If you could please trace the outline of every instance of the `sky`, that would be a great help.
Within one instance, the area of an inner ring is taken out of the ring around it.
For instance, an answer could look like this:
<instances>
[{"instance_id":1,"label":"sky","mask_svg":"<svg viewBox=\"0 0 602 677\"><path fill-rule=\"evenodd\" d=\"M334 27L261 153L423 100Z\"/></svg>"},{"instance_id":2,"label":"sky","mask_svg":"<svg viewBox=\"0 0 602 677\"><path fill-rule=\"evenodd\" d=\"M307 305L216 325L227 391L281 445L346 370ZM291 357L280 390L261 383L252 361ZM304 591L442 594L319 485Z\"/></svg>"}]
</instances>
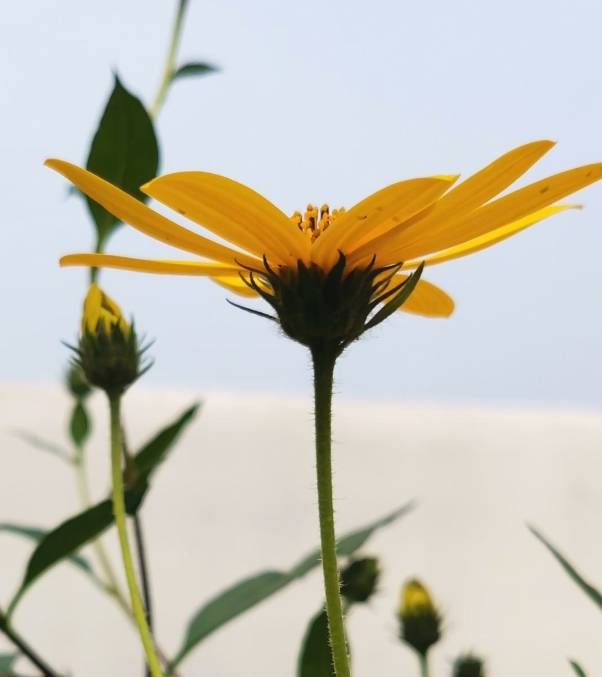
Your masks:
<instances>
[{"instance_id":1,"label":"sky","mask_svg":"<svg viewBox=\"0 0 602 677\"><path fill-rule=\"evenodd\" d=\"M602 7L597 0L404 3L389 1L191 0L180 48L180 61L207 60L219 65L221 73L203 79L180 81L170 92L157 124L162 150L162 171L197 169L221 173L252 186L289 213L309 202L348 206L389 183L414 176L473 172L510 148L540 137L559 142L524 178L536 180L575 165L602 160L602 95L599 48ZM0 372L2 380L47 382L59 379L69 352L61 342L75 340L85 285L83 270L58 268L57 259L63 252L88 250L93 237L84 203L67 195L65 180L42 166L44 157L56 156L82 164L116 70L128 88L149 103L158 84L176 2L62 2L9 3L0 26L1 82L4 102L1 127L3 234L0 250L0 291L3 307ZM400 313L349 349L338 366L336 390L344 398L379 400L477 402L508 405L594 407L602 406L602 280L599 275L602 244L602 183L577 195L585 210L561 214L481 254L432 268L427 276L454 296L458 308L449 320L432 320ZM228 306L224 290L200 278L175 278L106 271L102 285L155 343L151 350L156 362L144 383L197 389L310 394L310 365L305 349L282 337L272 324ZM110 240L109 252L170 257L178 254L125 226Z\"/></svg>"}]
</instances>

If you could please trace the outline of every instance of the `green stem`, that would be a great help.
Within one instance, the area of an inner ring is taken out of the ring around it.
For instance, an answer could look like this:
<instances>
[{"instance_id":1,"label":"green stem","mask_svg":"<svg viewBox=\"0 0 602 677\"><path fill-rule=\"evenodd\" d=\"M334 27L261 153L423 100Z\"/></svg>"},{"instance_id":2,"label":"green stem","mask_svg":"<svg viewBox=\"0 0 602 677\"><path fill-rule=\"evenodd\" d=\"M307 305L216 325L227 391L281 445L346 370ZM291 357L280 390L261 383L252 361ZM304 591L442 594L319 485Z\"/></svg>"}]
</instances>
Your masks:
<instances>
[{"instance_id":1,"label":"green stem","mask_svg":"<svg viewBox=\"0 0 602 677\"><path fill-rule=\"evenodd\" d=\"M322 562L330 642L335 674L339 677L349 677L350 673L340 592L339 574L337 562L333 507L331 455L331 412L333 377L337 353L327 345L312 346L312 353L314 372L316 460Z\"/></svg>"},{"instance_id":2,"label":"green stem","mask_svg":"<svg viewBox=\"0 0 602 677\"><path fill-rule=\"evenodd\" d=\"M429 677L429 674L428 659L426 654L421 654L419 655L420 667L420 671L421 677Z\"/></svg>"},{"instance_id":3,"label":"green stem","mask_svg":"<svg viewBox=\"0 0 602 677\"><path fill-rule=\"evenodd\" d=\"M113 508L127 583L130 595L132 608L145 653L148 666L153 677L164 677L162 672L147 622L138 587L127 532L121 457L122 451L122 437L121 432L120 409L121 395L111 395L109 399L110 411L112 487L113 491Z\"/></svg>"},{"instance_id":4,"label":"green stem","mask_svg":"<svg viewBox=\"0 0 602 677\"><path fill-rule=\"evenodd\" d=\"M44 677L58 677L59 673L53 670L35 651L10 624L3 613L0 611L0 630L19 650L25 656L39 669Z\"/></svg>"},{"instance_id":5,"label":"green stem","mask_svg":"<svg viewBox=\"0 0 602 677\"><path fill-rule=\"evenodd\" d=\"M92 548L103 576L106 592L113 597L124 613L131 618L131 611L127 600L119 584L118 579L108 555L104 547L100 537L92 542ZM85 464L85 456L81 447L77 449L74 465L79 496L81 505L84 510L88 509L92 505L90 489Z\"/></svg>"},{"instance_id":6,"label":"green stem","mask_svg":"<svg viewBox=\"0 0 602 677\"><path fill-rule=\"evenodd\" d=\"M163 103L172 77L175 70L176 57L179 44L185 11L189 0L179 0L176 15L174 21L169 45L164 67L159 85L153 102L149 108L149 114L152 119L156 117Z\"/></svg>"}]
</instances>

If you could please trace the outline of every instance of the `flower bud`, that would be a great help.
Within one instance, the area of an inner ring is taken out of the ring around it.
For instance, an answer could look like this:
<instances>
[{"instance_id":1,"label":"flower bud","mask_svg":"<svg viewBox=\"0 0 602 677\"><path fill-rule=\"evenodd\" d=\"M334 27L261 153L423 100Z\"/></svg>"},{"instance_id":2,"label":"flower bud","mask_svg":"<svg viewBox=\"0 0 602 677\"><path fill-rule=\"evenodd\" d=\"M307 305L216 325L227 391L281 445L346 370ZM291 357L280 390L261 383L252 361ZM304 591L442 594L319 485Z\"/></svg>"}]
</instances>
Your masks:
<instances>
[{"instance_id":1,"label":"flower bud","mask_svg":"<svg viewBox=\"0 0 602 677\"><path fill-rule=\"evenodd\" d=\"M453 677L485 677L484 662L479 658L470 653L459 656L454 662L453 667Z\"/></svg>"},{"instance_id":2,"label":"flower bud","mask_svg":"<svg viewBox=\"0 0 602 677\"><path fill-rule=\"evenodd\" d=\"M399 613L401 639L413 648L419 654L424 657L431 646L438 642L441 636L441 615L435 606L427 589L416 579L411 579L403 586L401 594L401 603Z\"/></svg>"},{"instance_id":3,"label":"flower bud","mask_svg":"<svg viewBox=\"0 0 602 677\"><path fill-rule=\"evenodd\" d=\"M87 398L92 389L80 365L75 362L71 362L65 375L65 383L68 390L75 400L81 401Z\"/></svg>"},{"instance_id":4,"label":"flower bud","mask_svg":"<svg viewBox=\"0 0 602 677\"><path fill-rule=\"evenodd\" d=\"M76 363L82 370L89 383L102 389L110 396L119 395L145 372L150 365L143 367L141 359L144 349L139 347L135 330L124 318L118 305L94 283L91 284L83 305L82 325Z\"/></svg>"},{"instance_id":5,"label":"flower bud","mask_svg":"<svg viewBox=\"0 0 602 677\"><path fill-rule=\"evenodd\" d=\"M341 572L341 593L348 603L366 602L371 597L375 590L377 585L380 573L378 560L374 558L353 559Z\"/></svg>"}]
</instances>

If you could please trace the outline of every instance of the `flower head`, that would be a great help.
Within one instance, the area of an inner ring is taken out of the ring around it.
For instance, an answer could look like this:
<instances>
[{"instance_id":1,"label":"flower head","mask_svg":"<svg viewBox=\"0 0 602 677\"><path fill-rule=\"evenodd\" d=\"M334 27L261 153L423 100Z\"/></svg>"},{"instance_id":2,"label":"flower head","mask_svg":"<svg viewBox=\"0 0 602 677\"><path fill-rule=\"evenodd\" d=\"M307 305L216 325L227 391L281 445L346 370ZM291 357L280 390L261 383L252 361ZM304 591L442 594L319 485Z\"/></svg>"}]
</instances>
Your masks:
<instances>
[{"instance_id":1,"label":"flower head","mask_svg":"<svg viewBox=\"0 0 602 677\"><path fill-rule=\"evenodd\" d=\"M346 210L308 205L303 214L296 212L290 217L252 189L220 175L192 171L172 173L157 178L142 186L140 190L231 244L224 244L177 224L116 187L85 170L61 160L47 160L48 165L64 175L84 193L120 219L153 238L200 258L189 260L155 260L96 253L69 254L61 259L62 265L100 266L155 273L208 276L231 291L244 296L261 296L273 306L285 332L306 345L314 340L315 334L328 335L342 347L375 324L370 320L387 307L380 320L396 309L432 317L450 316L455 304L443 290L416 276L409 284L410 275L422 264L429 266L479 251L571 206L558 201L602 177L602 162L562 172L498 197L554 145L551 141L537 141L515 148L456 186L456 175L437 175L400 181L378 191ZM410 284L402 295L402 285Z\"/></svg>"},{"instance_id":2,"label":"flower head","mask_svg":"<svg viewBox=\"0 0 602 677\"><path fill-rule=\"evenodd\" d=\"M410 579L403 587L401 593L401 602L399 612L399 616L401 628L401 638L421 655L425 656L430 647L440 640L441 634L441 616L433 601L429 592L423 584L417 579Z\"/></svg>"},{"instance_id":3,"label":"flower head","mask_svg":"<svg viewBox=\"0 0 602 677\"><path fill-rule=\"evenodd\" d=\"M94 283L91 284L84 300L79 343L76 352L75 367L80 368L89 383L102 389L110 395L120 394L144 373L150 367L142 364L142 356L145 349L140 347L134 327L125 320L118 305Z\"/></svg>"},{"instance_id":4,"label":"flower head","mask_svg":"<svg viewBox=\"0 0 602 677\"><path fill-rule=\"evenodd\" d=\"M352 559L346 567L341 572L341 593L348 603L363 603L368 601L372 596L376 590L380 574L380 568L378 560L372 557L367 557L358 559Z\"/></svg>"},{"instance_id":5,"label":"flower head","mask_svg":"<svg viewBox=\"0 0 602 677\"><path fill-rule=\"evenodd\" d=\"M452 677L485 677L485 667L482 659L470 653L466 653L456 658L453 664L453 673Z\"/></svg>"}]
</instances>

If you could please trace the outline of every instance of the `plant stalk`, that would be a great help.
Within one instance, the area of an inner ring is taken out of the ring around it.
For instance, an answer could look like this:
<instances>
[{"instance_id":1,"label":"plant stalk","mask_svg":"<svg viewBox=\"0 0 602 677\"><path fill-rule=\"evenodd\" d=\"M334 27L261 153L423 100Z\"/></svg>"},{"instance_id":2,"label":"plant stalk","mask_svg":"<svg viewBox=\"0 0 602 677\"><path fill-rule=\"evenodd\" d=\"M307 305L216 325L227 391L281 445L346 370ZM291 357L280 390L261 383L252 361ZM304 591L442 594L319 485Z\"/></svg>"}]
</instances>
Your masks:
<instances>
[{"instance_id":1,"label":"plant stalk","mask_svg":"<svg viewBox=\"0 0 602 677\"><path fill-rule=\"evenodd\" d=\"M184 15L189 0L179 0L168 49L163 71L155 97L149 109L149 114L152 119L156 117L164 101L170 82L175 70L176 57L182 30Z\"/></svg>"},{"instance_id":2,"label":"plant stalk","mask_svg":"<svg viewBox=\"0 0 602 677\"><path fill-rule=\"evenodd\" d=\"M114 518L117 528L123 563L133 611L146 657L148 667L153 677L164 677L162 672L148 625L137 582L127 532L121 457L122 453L122 442L120 409L121 395L113 395L108 397L110 409L112 486Z\"/></svg>"},{"instance_id":3,"label":"plant stalk","mask_svg":"<svg viewBox=\"0 0 602 677\"><path fill-rule=\"evenodd\" d=\"M337 352L326 345L312 346L312 354L314 373L315 417L315 431L317 482L322 562L330 643L334 670L337 677L350 677L350 671L343 617L338 566L337 562L333 504L331 454L331 413L333 378Z\"/></svg>"},{"instance_id":4,"label":"plant stalk","mask_svg":"<svg viewBox=\"0 0 602 677\"><path fill-rule=\"evenodd\" d=\"M59 677L59 673L51 668L10 624L3 612L0 611L0 631L18 648L21 653L29 659L31 663L39 669L44 677Z\"/></svg>"},{"instance_id":5,"label":"plant stalk","mask_svg":"<svg viewBox=\"0 0 602 677\"><path fill-rule=\"evenodd\" d=\"M429 672L428 659L426 654L421 654L419 655L420 667L420 673L421 677L429 677Z\"/></svg>"}]
</instances>

